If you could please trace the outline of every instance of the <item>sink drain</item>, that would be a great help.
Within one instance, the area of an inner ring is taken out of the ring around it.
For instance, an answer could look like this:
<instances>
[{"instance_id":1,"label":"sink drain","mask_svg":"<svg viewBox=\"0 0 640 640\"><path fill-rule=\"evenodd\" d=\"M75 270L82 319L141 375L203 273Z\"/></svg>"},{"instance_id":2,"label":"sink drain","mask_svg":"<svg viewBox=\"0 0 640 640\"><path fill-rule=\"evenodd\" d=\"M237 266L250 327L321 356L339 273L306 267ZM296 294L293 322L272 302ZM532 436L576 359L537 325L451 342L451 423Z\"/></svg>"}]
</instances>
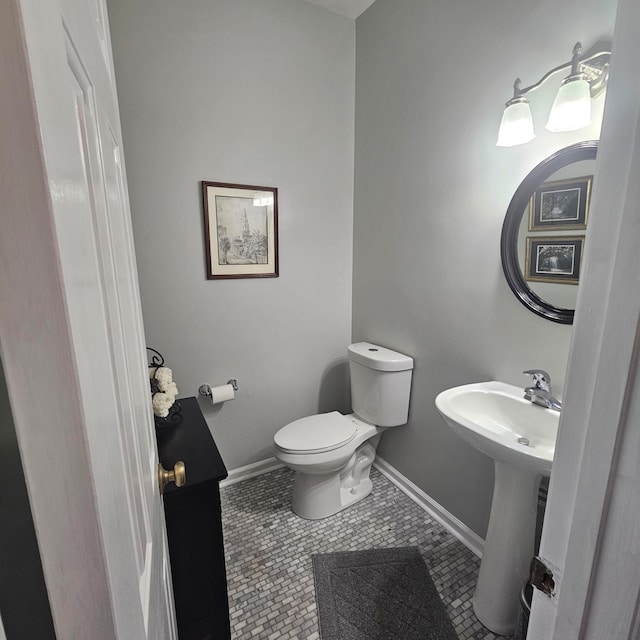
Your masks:
<instances>
[{"instance_id":1,"label":"sink drain","mask_svg":"<svg viewBox=\"0 0 640 640\"><path fill-rule=\"evenodd\" d=\"M524 437L519 437L517 440L518 443L526 446L530 446L530 442L528 438Z\"/></svg>"}]
</instances>

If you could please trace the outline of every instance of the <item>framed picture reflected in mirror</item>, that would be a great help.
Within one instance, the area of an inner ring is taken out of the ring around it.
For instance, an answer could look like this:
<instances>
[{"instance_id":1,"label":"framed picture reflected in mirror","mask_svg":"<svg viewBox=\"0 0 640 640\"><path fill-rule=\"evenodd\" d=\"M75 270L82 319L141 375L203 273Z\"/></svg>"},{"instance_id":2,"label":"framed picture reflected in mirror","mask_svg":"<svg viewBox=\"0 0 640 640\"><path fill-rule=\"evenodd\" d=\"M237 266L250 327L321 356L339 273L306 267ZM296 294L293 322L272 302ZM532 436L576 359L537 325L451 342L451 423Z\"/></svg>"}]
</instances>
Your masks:
<instances>
[{"instance_id":1,"label":"framed picture reflected in mirror","mask_svg":"<svg viewBox=\"0 0 640 640\"><path fill-rule=\"evenodd\" d=\"M556 181L545 182L536 189L529 203L529 231L568 230L582 230L586 229L593 176L582 177Z\"/></svg>"},{"instance_id":2,"label":"framed picture reflected in mirror","mask_svg":"<svg viewBox=\"0 0 640 640\"><path fill-rule=\"evenodd\" d=\"M526 280L537 282L543 282L578 285L584 244L584 236L562 236L544 237L528 236L526 248Z\"/></svg>"}]
</instances>

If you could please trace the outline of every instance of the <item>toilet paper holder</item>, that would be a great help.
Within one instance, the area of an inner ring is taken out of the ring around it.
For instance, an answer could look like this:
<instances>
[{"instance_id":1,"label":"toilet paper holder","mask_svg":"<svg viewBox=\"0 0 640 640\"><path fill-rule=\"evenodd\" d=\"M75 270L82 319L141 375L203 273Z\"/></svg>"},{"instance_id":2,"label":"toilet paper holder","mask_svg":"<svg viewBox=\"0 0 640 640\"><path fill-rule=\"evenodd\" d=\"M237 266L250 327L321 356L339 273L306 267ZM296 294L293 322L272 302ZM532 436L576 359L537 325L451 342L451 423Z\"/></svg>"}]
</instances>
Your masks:
<instances>
[{"instance_id":1,"label":"toilet paper holder","mask_svg":"<svg viewBox=\"0 0 640 640\"><path fill-rule=\"evenodd\" d=\"M208 384L202 384L199 388L199 393L204 396L212 396L211 386ZM233 387L234 391L238 391L238 382L236 378L230 378L226 384L230 384Z\"/></svg>"}]
</instances>

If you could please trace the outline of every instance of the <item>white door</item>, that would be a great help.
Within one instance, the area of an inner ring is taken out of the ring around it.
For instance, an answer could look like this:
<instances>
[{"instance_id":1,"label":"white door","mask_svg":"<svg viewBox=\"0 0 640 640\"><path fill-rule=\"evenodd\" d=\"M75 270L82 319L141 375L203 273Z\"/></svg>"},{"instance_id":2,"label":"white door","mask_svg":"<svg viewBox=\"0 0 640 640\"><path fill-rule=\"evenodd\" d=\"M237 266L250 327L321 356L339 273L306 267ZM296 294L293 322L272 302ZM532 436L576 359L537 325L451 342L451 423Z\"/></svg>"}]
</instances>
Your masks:
<instances>
[{"instance_id":1,"label":"white door","mask_svg":"<svg viewBox=\"0 0 640 640\"><path fill-rule=\"evenodd\" d=\"M57 635L62 639L172 639L175 634L162 504L157 485L157 461L143 330L105 0L4 0L0 5L0 201L0 346Z\"/></svg>"}]
</instances>

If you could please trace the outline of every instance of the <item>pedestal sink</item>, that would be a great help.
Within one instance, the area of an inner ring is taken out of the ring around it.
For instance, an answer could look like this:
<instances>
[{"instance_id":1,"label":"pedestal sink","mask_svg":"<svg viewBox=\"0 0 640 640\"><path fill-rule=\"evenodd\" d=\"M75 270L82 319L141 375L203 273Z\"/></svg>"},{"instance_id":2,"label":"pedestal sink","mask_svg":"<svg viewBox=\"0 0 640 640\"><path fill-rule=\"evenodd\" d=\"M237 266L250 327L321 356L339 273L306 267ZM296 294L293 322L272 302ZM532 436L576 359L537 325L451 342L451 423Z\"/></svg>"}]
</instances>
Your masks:
<instances>
[{"instance_id":1,"label":"pedestal sink","mask_svg":"<svg viewBox=\"0 0 640 640\"><path fill-rule=\"evenodd\" d=\"M520 589L528 574L530 562L533 557L539 483L542 477L550 474L555 449L559 412L536 405L524 399L522 389L502 382L492 381L461 386L444 391L435 398L436 407L452 430L475 448L493 459L495 466L495 481L490 520L476 590L473 597L473 607L478 619L488 628L499 635L510 635L514 632L518 614Z\"/></svg>"}]
</instances>

